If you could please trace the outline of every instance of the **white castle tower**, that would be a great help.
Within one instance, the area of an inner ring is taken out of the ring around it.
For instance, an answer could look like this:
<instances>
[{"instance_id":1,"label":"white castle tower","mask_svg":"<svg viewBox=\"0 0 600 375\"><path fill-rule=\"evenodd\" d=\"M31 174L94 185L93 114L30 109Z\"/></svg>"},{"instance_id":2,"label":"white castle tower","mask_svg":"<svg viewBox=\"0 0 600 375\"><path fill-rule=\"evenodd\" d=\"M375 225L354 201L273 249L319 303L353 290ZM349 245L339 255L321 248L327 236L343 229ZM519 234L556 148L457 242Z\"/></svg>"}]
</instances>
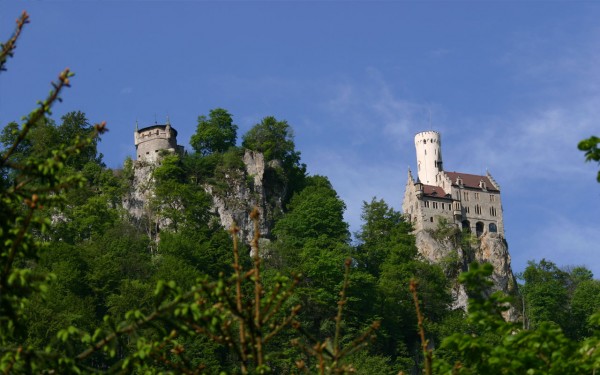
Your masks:
<instances>
[{"instance_id":1,"label":"white castle tower","mask_svg":"<svg viewBox=\"0 0 600 375\"><path fill-rule=\"evenodd\" d=\"M443 171L441 149L441 138L439 133L435 131L426 131L416 134L415 139L414 137L417 158L418 178L421 183L428 185L435 185L437 180L437 176L439 172Z\"/></svg>"}]
</instances>

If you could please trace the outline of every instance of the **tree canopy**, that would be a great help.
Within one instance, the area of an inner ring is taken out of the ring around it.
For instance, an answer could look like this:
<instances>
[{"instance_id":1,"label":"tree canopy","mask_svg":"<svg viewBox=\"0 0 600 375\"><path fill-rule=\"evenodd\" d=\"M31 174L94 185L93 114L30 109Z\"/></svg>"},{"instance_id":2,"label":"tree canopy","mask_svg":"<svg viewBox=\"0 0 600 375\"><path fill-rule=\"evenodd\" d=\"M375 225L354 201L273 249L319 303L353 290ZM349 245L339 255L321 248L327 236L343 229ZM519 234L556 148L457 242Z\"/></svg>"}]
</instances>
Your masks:
<instances>
[{"instance_id":1,"label":"tree canopy","mask_svg":"<svg viewBox=\"0 0 600 375\"><path fill-rule=\"evenodd\" d=\"M281 121L272 116L268 116L249 130L243 137L242 147L263 153L266 161L274 160L278 160L284 163L294 164L298 162L300 158L299 153L295 149L293 130L285 120Z\"/></svg>"},{"instance_id":2,"label":"tree canopy","mask_svg":"<svg viewBox=\"0 0 600 375\"><path fill-rule=\"evenodd\" d=\"M194 140L196 153L186 156L165 153L150 169L152 190L147 206L157 227L153 233L146 231L144 220L130 217L121 204L137 172L130 160L122 172L106 168L96 147L105 124L91 125L84 112L69 112L57 126L50 117L50 110L70 84L72 72L62 71L49 94L21 123L10 123L0 133L0 373L146 373L151 374L242 373L394 374L403 373L450 374L590 374L600 369L600 283L586 267L560 267L549 261L530 262L520 278L524 322L505 322L500 313L512 302L500 293L490 294L491 265L474 263L459 277L469 294L468 311L452 310L451 279L442 267L424 260L418 253L411 225L385 201L376 199L363 203L362 225L353 244L344 217L345 205L326 176L307 176L294 145L291 126L268 116L244 136L244 147L264 153L270 165L265 172L265 189L280 189L281 212L273 216L274 236L259 243L258 229L252 242L253 254L239 239L235 223L228 234L220 225L204 186L219 187L221 195L228 195L233 178L243 177L242 190L256 188L243 172L243 149L234 147L237 128L228 112L219 108L200 118ZM0 47L0 72L4 69L28 16L24 12L12 37ZM435 236L461 235L450 223L443 223ZM258 209L249 214L258 228ZM587 150L595 155L595 140Z\"/></svg>"},{"instance_id":3,"label":"tree canopy","mask_svg":"<svg viewBox=\"0 0 600 375\"><path fill-rule=\"evenodd\" d=\"M600 162L600 149L598 146L600 143L600 138L595 136L591 136L590 138L582 140L578 145L578 149L585 152L586 161L591 161ZM597 175L597 181L600 182L600 170Z\"/></svg>"},{"instance_id":4,"label":"tree canopy","mask_svg":"<svg viewBox=\"0 0 600 375\"><path fill-rule=\"evenodd\" d=\"M198 153L204 155L208 155L214 153L221 153L226 151L231 147L235 146L237 139L237 132L238 126L234 124L231 114L226 110L221 108L211 109L208 116L202 115L198 117L198 123L196 133L192 135L190 142L193 149Z\"/></svg>"}]
</instances>

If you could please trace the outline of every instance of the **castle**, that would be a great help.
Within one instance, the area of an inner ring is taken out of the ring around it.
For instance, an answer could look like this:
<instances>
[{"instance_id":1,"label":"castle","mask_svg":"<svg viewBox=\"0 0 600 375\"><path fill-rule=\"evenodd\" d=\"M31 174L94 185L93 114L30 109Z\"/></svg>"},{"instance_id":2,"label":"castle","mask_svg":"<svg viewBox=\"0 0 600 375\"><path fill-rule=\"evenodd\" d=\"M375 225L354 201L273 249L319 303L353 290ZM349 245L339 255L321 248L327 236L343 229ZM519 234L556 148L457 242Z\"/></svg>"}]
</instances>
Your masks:
<instances>
[{"instance_id":1,"label":"castle","mask_svg":"<svg viewBox=\"0 0 600 375\"><path fill-rule=\"evenodd\" d=\"M416 134L415 139L417 161L418 177L415 181L409 168L402 210L413 224L416 231L431 229L436 229L441 220L472 232L479 236L486 232L499 234L504 236L504 232L500 194L500 187L488 172L485 176L454 172L444 172L441 149L441 135L435 131L427 131Z\"/></svg>"},{"instance_id":2,"label":"castle","mask_svg":"<svg viewBox=\"0 0 600 375\"><path fill-rule=\"evenodd\" d=\"M442 220L475 233L479 236L486 232L504 235L500 187L488 172L486 176L444 171L441 149L441 135L435 131L427 131L416 134L415 139L417 161L418 177L415 181L409 168L402 209L417 231L435 229ZM134 137L138 162L157 163L161 150L183 154L184 147L177 144L177 132L168 121L165 125L156 124L140 129L136 126Z\"/></svg>"},{"instance_id":3,"label":"castle","mask_svg":"<svg viewBox=\"0 0 600 375\"><path fill-rule=\"evenodd\" d=\"M143 161L151 163L158 161L159 152L162 150L166 150L174 153L176 152L182 154L184 151L184 147L177 144L177 132L170 124L169 119L165 125L161 125L157 124L138 129L137 123L134 133L134 141L136 149L137 161Z\"/></svg>"}]
</instances>

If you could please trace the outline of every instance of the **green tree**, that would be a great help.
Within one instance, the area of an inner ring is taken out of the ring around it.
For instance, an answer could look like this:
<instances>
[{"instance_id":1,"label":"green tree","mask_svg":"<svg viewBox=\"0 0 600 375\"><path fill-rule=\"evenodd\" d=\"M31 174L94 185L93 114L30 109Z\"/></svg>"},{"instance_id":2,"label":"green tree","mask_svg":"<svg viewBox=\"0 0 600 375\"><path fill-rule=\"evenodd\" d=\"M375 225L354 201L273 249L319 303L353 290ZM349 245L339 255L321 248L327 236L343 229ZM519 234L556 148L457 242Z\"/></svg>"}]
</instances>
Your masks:
<instances>
[{"instance_id":1,"label":"green tree","mask_svg":"<svg viewBox=\"0 0 600 375\"><path fill-rule=\"evenodd\" d=\"M600 143L600 138L595 136L591 136L590 138L582 140L578 145L578 149L585 152L586 161L593 161L600 162L600 149L598 146ZM597 181L600 182L600 170L597 175Z\"/></svg>"},{"instance_id":2,"label":"green tree","mask_svg":"<svg viewBox=\"0 0 600 375\"><path fill-rule=\"evenodd\" d=\"M275 160L279 160L285 165L293 165L298 163L300 159L300 153L295 150L294 137L293 130L285 120L279 122L274 116L268 116L248 131L243 137L242 147L263 153L266 161Z\"/></svg>"},{"instance_id":3,"label":"green tree","mask_svg":"<svg viewBox=\"0 0 600 375\"><path fill-rule=\"evenodd\" d=\"M98 161L88 158L68 166L69 157L82 154L105 128L103 124L95 126L93 135L78 137L73 133L84 124L81 115L73 119L64 144L43 154L18 152L27 148L21 145L37 146L31 139L31 131L41 124L64 88L69 85L71 73L67 69L60 76L48 98L19 125L11 129L12 142L0 153L0 171L12 182L0 185L0 348L0 372L7 373L197 373L207 370L249 373L267 373L280 348L269 345L295 320L299 306L290 307L286 302L292 298L296 281L280 276L271 276L272 288L264 284L258 246L258 222L257 211L250 216L255 220L254 259L244 262L236 241L237 228L233 228L233 271L230 277L219 276L214 282L202 275L193 282L198 270L173 252L163 255L149 253L150 242L138 229L103 211L112 204L103 186L97 191L100 195L89 194L93 189L85 184L84 174L94 181L110 181L107 191L114 191L114 180L108 179ZM345 277L337 307L334 339L317 342L308 350L318 360L320 373L343 373L349 370L345 357L359 349L372 329L346 346L340 341L342 307L348 302L345 294L351 261L345 261ZM180 162L166 158L155 174L162 206L175 202L184 208L184 216L175 229L191 230L190 217L198 218L203 206L181 194L179 198L167 196L167 190L188 185ZM74 208L66 220L74 229L87 232L68 241L47 235L52 223L45 209L60 216L69 197L66 193L75 187L84 188L76 191L78 199L70 203ZM1 71L29 17L24 13L12 38L1 47L0 66ZM153 275L177 278L186 290L173 281L159 280L154 288L148 287ZM211 237L216 246L223 245L221 230ZM42 324L34 319L47 320L50 324L45 332ZM40 251L45 245L49 249L47 256L40 258ZM53 298L52 304L45 303L44 295ZM215 357L226 359L227 363L216 363ZM116 220L110 225L97 225L104 221ZM85 210L100 212L88 215ZM201 206L197 212L190 206Z\"/></svg>"},{"instance_id":4,"label":"green tree","mask_svg":"<svg viewBox=\"0 0 600 375\"><path fill-rule=\"evenodd\" d=\"M221 153L227 151L230 147L234 147L237 139L237 132L238 126L233 123L232 116L225 109L219 108L210 110L208 117L202 115L198 117L198 124L196 133L191 138L190 144L195 151L203 155L208 155L214 153Z\"/></svg>"},{"instance_id":5,"label":"green tree","mask_svg":"<svg viewBox=\"0 0 600 375\"><path fill-rule=\"evenodd\" d=\"M47 291L49 278L46 273L33 270L31 266L37 261L42 243L39 234L45 234L51 223L44 211L58 206L65 201L64 189L83 184L84 180L81 174L65 174L65 166L70 157L78 154L91 145L97 134L104 131L104 124L94 126L94 132L86 137L67 140L62 148L45 150L38 155L26 151L37 146L30 137L39 126L46 126L44 120L64 89L70 85L71 72L67 69L60 74L47 98L39 103L38 107L25 117L21 125L12 125L3 134L3 149L0 153L0 167L3 176L10 176L13 183L0 186L0 251L0 317L0 371L7 373L31 372L41 372L45 363L55 361L56 369L64 367L58 358L37 353L31 346L23 346L27 332L27 310L29 302ZM22 29L28 21L28 15L24 13L17 21L16 31L9 40L1 45L0 58L0 71L5 70L5 63L12 54Z\"/></svg>"},{"instance_id":6,"label":"green tree","mask_svg":"<svg viewBox=\"0 0 600 375\"><path fill-rule=\"evenodd\" d=\"M487 295L486 290L491 285L490 276L493 270L490 264L471 264L469 272L461 274L460 281L464 283L469 294L467 322L477 327L476 331L466 332L458 332L445 338L438 349L434 350L433 367L434 371L426 373L445 374L584 374L596 373L600 357L597 349L600 342L597 330L594 337L578 342L571 339L554 323L542 322L534 330L520 329L520 324L505 321L500 313L507 308L508 299L499 292ZM595 314L590 319L590 325L597 329L600 322L600 314ZM544 267L551 273L555 273L551 266L546 263Z\"/></svg>"},{"instance_id":7,"label":"green tree","mask_svg":"<svg viewBox=\"0 0 600 375\"><path fill-rule=\"evenodd\" d=\"M169 228L175 231L179 230L184 226L198 229L206 227L209 219L209 215L210 201L208 196L200 186L196 184L192 184L187 181L188 176L178 155L173 155L169 154L164 156L161 160L161 164L154 170L153 175L155 183L154 188L154 196L150 203L154 212L159 215L154 220L166 220Z\"/></svg>"},{"instance_id":8,"label":"green tree","mask_svg":"<svg viewBox=\"0 0 600 375\"><path fill-rule=\"evenodd\" d=\"M344 222L343 214L346 207L344 202L340 199L327 178L322 176L312 176L307 178L306 187L292 198L287 207L289 211L275 224L274 233L290 245L297 248L302 248L307 241L312 240L324 239L326 246L341 243L347 243L349 239L348 225Z\"/></svg>"},{"instance_id":9,"label":"green tree","mask_svg":"<svg viewBox=\"0 0 600 375\"><path fill-rule=\"evenodd\" d=\"M520 289L525 301L525 308L526 326L532 328L536 328L543 322L553 322L564 328L567 326L569 318L569 301L570 297L568 287L570 282L570 278L568 273L562 270L552 262L542 259L538 264L532 261L528 262L528 266L520 277L526 282Z\"/></svg>"},{"instance_id":10,"label":"green tree","mask_svg":"<svg viewBox=\"0 0 600 375\"><path fill-rule=\"evenodd\" d=\"M414 242L414 238L409 234L412 228L409 223L404 221L401 213L388 206L386 202L373 197L370 203L363 201L361 217L363 223L360 231L355 235L360 242L358 243L356 256L366 268L368 272L378 277L380 273L382 264L384 263L394 245L401 244L407 244Z\"/></svg>"},{"instance_id":11,"label":"green tree","mask_svg":"<svg viewBox=\"0 0 600 375\"><path fill-rule=\"evenodd\" d=\"M12 153L13 160L21 160L30 157L46 158L50 156L52 150L68 148L68 141L78 142L88 138L94 131L94 126L90 124L84 113L75 110L62 116L60 125L56 125L54 121L44 115L40 117L34 127L30 129L26 138L18 142L18 146ZM76 154L69 155L65 162L67 166L81 171L87 162L102 163L102 155L97 152L98 139L94 138ZM19 136L19 125L13 121L1 131L0 138L2 148L7 149L13 145Z\"/></svg>"}]
</instances>

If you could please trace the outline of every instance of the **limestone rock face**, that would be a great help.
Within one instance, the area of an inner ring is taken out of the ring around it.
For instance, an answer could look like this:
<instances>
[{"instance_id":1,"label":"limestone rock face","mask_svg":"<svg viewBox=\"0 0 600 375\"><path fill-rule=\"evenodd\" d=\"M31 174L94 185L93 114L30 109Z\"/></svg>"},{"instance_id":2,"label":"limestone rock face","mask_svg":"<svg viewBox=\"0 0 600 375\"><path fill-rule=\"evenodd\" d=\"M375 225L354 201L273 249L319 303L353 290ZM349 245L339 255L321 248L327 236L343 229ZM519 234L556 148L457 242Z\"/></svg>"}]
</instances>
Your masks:
<instances>
[{"instance_id":1,"label":"limestone rock face","mask_svg":"<svg viewBox=\"0 0 600 375\"><path fill-rule=\"evenodd\" d=\"M490 263L494 269L492 276L493 285L490 292L499 291L512 295L516 292L516 281L511 268L511 259L505 239L497 233L484 233L471 245L471 249L463 249L452 236L443 238L434 235L432 231L420 230L415 233L416 239L416 245L421 256L431 262L441 265L448 277L453 279L452 292L454 299L453 308L461 308L466 309L468 297L466 291L462 285L458 283L457 278L460 273L467 270L468 264L474 261L481 263ZM512 307L504 313L504 318L509 321L516 321L519 317L517 311Z\"/></svg>"},{"instance_id":2,"label":"limestone rock face","mask_svg":"<svg viewBox=\"0 0 600 375\"><path fill-rule=\"evenodd\" d=\"M453 310L459 308L466 309L468 296L463 285L458 283L456 279L460 273L466 270L466 264L464 252L455 242L452 238L435 238L429 230L420 230L415 233L417 249L422 257L433 263L441 265L446 275L453 280L451 287L452 296L454 301L452 306Z\"/></svg>"},{"instance_id":3,"label":"limestone rock face","mask_svg":"<svg viewBox=\"0 0 600 375\"><path fill-rule=\"evenodd\" d=\"M201 187L212 197L212 206L211 211L215 214L215 218L226 229L230 229L234 222L240 229L239 236L245 243L250 243L254 236L254 224L249 215L253 208L257 206L259 213L259 234L265 241L269 238L275 217L281 213L285 188L284 184L268 181L269 177L276 176L279 165L266 164L262 153L246 150L243 156L244 169L232 169L225 172L218 182L206 183ZM152 175L156 165L152 163L133 161L133 177L129 193L123 198L123 206L135 221L153 223L161 228L169 224L152 212L149 203L153 193L153 184ZM157 232L156 228L148 228L149 234Z\"/></svg>"},{"instance_id":4,"label":"limestone rock face","mask_svg":"<svg viewBox=\"0 0 600 375\"><path fill-rule=\"evenodd\" d=\"M434 239L431 233L426 230L422 230L415 233L416 241L416 245L421 255L426 259L433 263L440 263L445 258L449 256L457 248L452 243L450 239Z\"/></svg>"},{"instance_id":5,"label":"limestone rock face","mask_svg":"<svg viewBox=\"0 0 600 375\"><path fill-rule=\"evenodd\" d=\"M257 206L259 214L259 231L261 238L269 238L274 216L281 208L282 197L277 197L268 200L265 179L265 173L270 167L265 165L263 153L246 150L243 159L245 170L237 170L225 176L225 181L228 187L227 189L217 189L212 185L207 184L203 186L206 192L210 194L213 200L212 210L218 217L222 226L227 229L235 222L240 229L240 238L248 243L254 238L254 225L248 214Z\"/></svg>"},{"instance_id":6,"label":"limestone rock face","mask_svg":"<svg viewBox=\"0 0 600 375\"><path fill-rule=\"evenodd\" d=\"M511 295L515 293L517 284L511 268L511 259L505 239L497 233L492 233L486 232L479 238L480 242L479 247L475 253L475 260L481 263L490 263L494 269L492 276L493 284L494 282L493 290L498 292L498 290ZM517 311L512 307L503 313L504 318L509 321L515 321L518 317Z\"/></svg>"},{"instance_id":7,"label":"limestone rock face","mask_svg":"<svg viewBox=\"0 0 600 375\"><path fill-rule=\"evenodd\" d=\"M133 218L140 220L148 210L147 204L152 195L152 175L155 167L152 163L134 161L132 166L133 170L133 179L131 183L131 188L125 196L123 200L123 206Z\"/></svg>"}]
</instances>

